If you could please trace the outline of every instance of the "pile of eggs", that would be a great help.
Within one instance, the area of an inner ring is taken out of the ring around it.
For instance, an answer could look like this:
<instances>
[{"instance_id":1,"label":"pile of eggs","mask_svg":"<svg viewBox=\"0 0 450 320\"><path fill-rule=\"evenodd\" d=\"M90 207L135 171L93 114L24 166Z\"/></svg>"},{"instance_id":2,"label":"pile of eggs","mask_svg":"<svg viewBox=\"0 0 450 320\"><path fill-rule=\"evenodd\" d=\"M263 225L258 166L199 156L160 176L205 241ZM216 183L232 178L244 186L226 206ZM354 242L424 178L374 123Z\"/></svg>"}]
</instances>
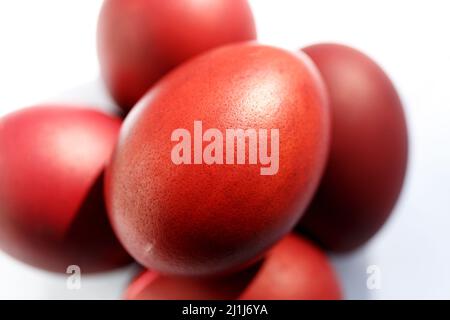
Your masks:
<instances>
[{"instance_id":1,"label":"pile of eggs","mask_svg":"<svg viewBox=\"0 0 450 320\"><path fill-rule=\"evenodd\" d=\"M316 44L295 52L257 43L254 19L246 0L134 0L105 0L98 23L98 50L101 73L111 95L126 115L124 120L83 106L43 105L19 110L0 119L0 249L25 263L54 272L65 272L69 265L78 265L82 272L101 272L136 261L145 268L124 293L125 299L342 299L340 285L325 252L347 252L363 245L380 229L389 216L401 191L407 163L407 131L402 104L392 83L382 69L369 57L355 49L340 44Z\"/></svg>"}]
</instances>

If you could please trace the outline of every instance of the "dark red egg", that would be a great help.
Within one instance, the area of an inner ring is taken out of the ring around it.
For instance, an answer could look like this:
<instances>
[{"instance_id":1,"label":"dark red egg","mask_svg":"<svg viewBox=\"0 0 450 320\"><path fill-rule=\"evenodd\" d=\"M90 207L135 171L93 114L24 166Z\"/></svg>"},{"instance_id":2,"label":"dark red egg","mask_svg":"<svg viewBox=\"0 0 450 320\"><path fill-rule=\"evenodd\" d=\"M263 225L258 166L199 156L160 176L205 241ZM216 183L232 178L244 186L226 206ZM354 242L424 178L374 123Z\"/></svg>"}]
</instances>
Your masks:
<instances>
[{"instance_id":1,"label":"dark red egg","mask_svg":"<svg viewBox=\"0 0 450 320\"><path fill-rule=\"evenodd\" d=\"M128 0L106 0L101 11L98 27L98 52L101 70L107 85L116 102L126 110L130 110L152 85L170 70L192 57L205 51L228 43L252 40L256 38L255 26L251 10L246 0Z\"/></svg>"},{"instance_id":2,"label":"dark red egg","mask_svg":"<svg viewBox=\"0 0 450 320\"><path fill-rule=\"evenodd\" d=\"M339 282L332 267L324 253L308 241L294 235L289 235L282 240L273 247L262 262L250 268L232 275L218 278L186 278L160 275L151 271L146 271L134 280L125 293L125 299L136 300L232 300L236 299L251 300L310 300L341 299L342 295Z\"/></svg>"},{"instance_id":3,"label":"dark red egg","mask_svg":"<svg viewBox=\"0 0 450 320\"><path fill-rule=\"evenodd\" d=\"M78 265L82 272L100 271L119 266L131 261L129 256L116 239L109 224L102 195L103 185L103 170L110 157L115 144L121 123L120 119L92 110L63 106L40 106L16 111L0 119L0 248L12 256L28 264L51 271L64 272L69 265Z\"/></svg>"},{"instance_id":4,"label":"dark red egg","mask_svg":"<svg viewBox=\"0 0 450 320\"><path fill-rule=\"evenodd\" d=\"M113 159L107 171L105 189L109 215L118 236L132 256L149 269L164 273L184 275L204 275L226 272L256 259L294 227L313 195L323 170L328 149L329 127L328 108L323 83L317 71L306 55L293 53L281 49L254 44L238 44L216 49L179 67L152 89L133 110L125 121Z\"/></svg>"},{"instance_id":5,"label":"dark red egg","mask_svg":"<svg viewBox=\"0 0 450 320\"><path fill-rule=\"evenodd\" d=\"M301 221L300 228L330 250L343 251L354 249L369 240L383 225L392 211L401 190L406 170L408 147L406 121L401 101L397 92L387 75L372 59L360 52L347 46L332 44L321 44L305 48L303 51L311 57L321 73L328 89L332 119L332 129L330 153L326 170L317 193L305 216Z\"/></svg>"}]
</instances>

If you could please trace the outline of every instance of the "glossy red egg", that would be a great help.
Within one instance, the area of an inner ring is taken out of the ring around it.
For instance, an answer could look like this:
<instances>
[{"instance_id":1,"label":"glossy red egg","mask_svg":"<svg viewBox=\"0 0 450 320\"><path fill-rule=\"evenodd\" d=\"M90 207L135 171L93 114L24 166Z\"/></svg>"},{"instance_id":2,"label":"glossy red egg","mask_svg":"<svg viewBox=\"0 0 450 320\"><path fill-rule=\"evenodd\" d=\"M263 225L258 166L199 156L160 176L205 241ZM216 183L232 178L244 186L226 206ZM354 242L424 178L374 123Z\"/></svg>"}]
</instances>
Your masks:
<instances>
[{"instance_id":1,"label":"glossy red egg","mask_svg":"<svg viewBox=\"0 0 450 320\"><path fill-rule=\"evenodd\" d=\"M146 300L163 300L167 299L180 300L231 300L235 299L254 300L310 300L341 299L342 295L339 282L333 269L324 253L308 241L293 235L288 235L271 249L262 263L244 271L221 278L185 278L160 275L151 271L146 271L134 280L125 293L125 299Z\"/></svg>"},{"instance_id":2,"label":"glossy red egg","mask_svg":"<svg viewBox=\"0 0 450 320\"><path fill-rule=\"evenodd\" d=\"M407 129L403 107L396 89L384 71L371 58L356 50L345 46L333 44L322 44L308 47L303 50L311 57L320 71L328 88L332 121L332 134L329 161L317 194L299 227L318 241L329 250L344 251L353 249L365 243L381 228L389 216L401 191L407 164Z\"/></svg>"},{"instance_id":3,"label":"glossy red egg","mask_svg":"<svg viewBox=\"0 0 450 320\"><path fill-rule=\"evenodd\" d=\"M129 111L152 85L170 70L186 60L205 51L228 43L252 40L256 38L255 26L251 10L246 0L128 0L106 0L101 11L98 27L98 52L100 65L103 76L112 95L119 105Z\"/></svg>"},{"instance_id":4,"label":"glossy red egg","mask_svg":"<svg viewBox=\"0 0 450 320\"><path fill-rule=\"evenodd\" d=\"M329 128L328 108L323 83L317 71L306 55L287 52L281 49L254 44L238 44L216 49L178 68L153 88L128 116L121 131L118 145L106 175L106 198L111 221L119 238L133 257L146 267L164 273L190 275L202 275L226 272L254 260L293 228L313 195L322 173L328 148ZM241 143L233 135L238 129L242 129ZM189 144L189 148L177 149L182 142Z\"/></svg>"},{"instance_id":5,"label":"glossy red egg","mask_svg":"<svg viewBox=\"0 0 450 320\"><path fill-rule=\"evenodd\" d=\"M82 272L100 271L123 265L131 260L115 237L109 224L102 195L104 166L109 159L115 144L121 123L120 119L92 110L63 106L39 106L16 111L0 119L0 248L12 256L28 264L51 271L64 272L69 265L78 265Z\"/></svg>"}]
</instances>

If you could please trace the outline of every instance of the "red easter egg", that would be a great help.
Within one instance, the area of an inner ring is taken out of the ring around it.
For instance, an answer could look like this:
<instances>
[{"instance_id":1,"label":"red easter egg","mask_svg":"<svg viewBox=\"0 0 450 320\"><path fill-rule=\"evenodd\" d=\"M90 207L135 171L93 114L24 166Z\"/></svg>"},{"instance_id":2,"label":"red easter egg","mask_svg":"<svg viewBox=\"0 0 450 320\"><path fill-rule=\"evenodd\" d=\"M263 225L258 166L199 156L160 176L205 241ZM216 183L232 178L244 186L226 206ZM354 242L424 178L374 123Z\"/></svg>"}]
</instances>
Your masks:
<instances>
[{"instance_id":1,"label":"red easter egg","mask_svg":"<svg viewBox=\"0 0 450 320\"><path fill-rule=\"evenodd\" d=\"M103 76L112 95L119 105L125 110L130 110L152 85L170 70L192 57L213 48L229 43L252 40L256 38L255 26L251 10L246 0L139 0L106 0L101 11L98 27L98 52L100 65Z\"/></svg>"},{"instance_id":2,"label":"red easter egg","mask_svg":"<svg viewBox=\"0 0 450 320\"><path fill-rule=\"evenodd\" d=\"M69 265L78 265L82 272L101 271L122 265L130 261L130 257L123 249L114 235L108 221L102 196L104 167L111 155L121 124L120 119L92 110L63 106L41 106L16 111L0 119L0 248L10 255L28 264L51 271L64 272Z\"/></svg>"},{"instance_id":3,"label":"red easter egg","mask_svg":"<svg viewBox=\"0 0 450 320\"><path fill-rule=\"evenodd\" d=\"M133 280L125 292L124 297L127 300L229 300L236 299L245 288L251 280L255 273L255 268L251 268L232 275L217 277L190 277L170 276L162 275L152 271L145 271Z\"/></svg>"},{"instance_id":4,"label":"red easter egg","mask_svg":"<svg viewBox=\"0 0 450 320\"><path fill-rule=\"evenodd\" d=\"M184 275L203 275L227 272L255 260L293 228L312 197L324 168L328 147L329 122L326 96L322 81L317 71L306 55L293 53L277 48L248 43L226 46L203 55L178 68L153 88L128 116L121 131L118 144L107 172L105 190L109 215L117 235L131 255L147 268L164 273Z\"/></svg>"},{"instance_id":5,"label":"red easter egg","mask_svg":"<svg viewBox=\"0 0 450 320\"><path fill-rule=\"evenodd\" d=\"M330 250L343 251L354 249L369 240L382 226L390 215L401 190L406 170L408 149L406 121L402 105L396 90L385 72L370 58L357 50L345 46L333 44L321 44L305 48L303 51L309 55L318 67L328 88L332 121L332 133L329 159L325 173L316 196L300 224L300 228Z\"/></svg>"},{"instance_id":6,"label":"red easter egg","mask_svg":"<svg viewBox=\"0 0 450 320\"><path fill-rule=\"evenodd\" d=\"M309 241L294 235L288 235L271 250L264 261L259 271L244 291L239 298L243 300L337 300L342 298L342 295L339 282L333 269L325 254Z\"/></svg>"},{"instance_id":7,"label":"red easter egg","mask_svg":"<svg viewBox=\"0 0 450 320\"><path fill-rule=\"evenodd\" d=\"M216 278L188 278L160 275L151 271L144 272L131 283L124 296L125 299L134 300L230 300L238 299L251 300L307 300L342 299L340 286L333 269L324 253L308 241L294 235L289 235L274 246L261 263L253 267L229 276Z\"/></svg>"}]
</instances>

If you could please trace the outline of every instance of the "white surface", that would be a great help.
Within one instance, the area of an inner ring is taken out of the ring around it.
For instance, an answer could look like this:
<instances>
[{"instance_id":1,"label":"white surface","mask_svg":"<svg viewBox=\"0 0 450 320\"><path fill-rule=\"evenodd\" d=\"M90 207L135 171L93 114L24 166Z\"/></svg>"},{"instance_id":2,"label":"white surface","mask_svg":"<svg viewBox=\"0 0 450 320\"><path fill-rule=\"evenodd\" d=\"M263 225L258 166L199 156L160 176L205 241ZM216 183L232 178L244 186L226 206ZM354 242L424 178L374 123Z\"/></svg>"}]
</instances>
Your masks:
<instances>
[{"instance_id":1,"label":"white surface","mask_svg":"<svg viewBox=\"0 0 450 320\"><path fill-rule=\"evenodd\" d=\"M446 0L436 1L343 1L253 0L252 4L257 22L260 41L293 49L321 41L343 42L362 49L382 65L396 84L405 104L410 133L410 160L406 186L392 218L379 234L364 248L348 256L333 257L334 263L341 277L347 298L450 298L450 215L450 40L450 3ZM0 8L0 115L21 107L43 101L87 102L111 110L113 104L106 94L99 80L95 46L95 27L101 0L1 0ZM0 253L0 298L101 298L110 299L119 298L127 282L136 270L132 267L95 277L83 277L81 291L66 290L66 277L53 275L32 269ZM381 271L381 290L368 290L366 268L370 265L377 265Z\"/></svg>"}]
</instances>

